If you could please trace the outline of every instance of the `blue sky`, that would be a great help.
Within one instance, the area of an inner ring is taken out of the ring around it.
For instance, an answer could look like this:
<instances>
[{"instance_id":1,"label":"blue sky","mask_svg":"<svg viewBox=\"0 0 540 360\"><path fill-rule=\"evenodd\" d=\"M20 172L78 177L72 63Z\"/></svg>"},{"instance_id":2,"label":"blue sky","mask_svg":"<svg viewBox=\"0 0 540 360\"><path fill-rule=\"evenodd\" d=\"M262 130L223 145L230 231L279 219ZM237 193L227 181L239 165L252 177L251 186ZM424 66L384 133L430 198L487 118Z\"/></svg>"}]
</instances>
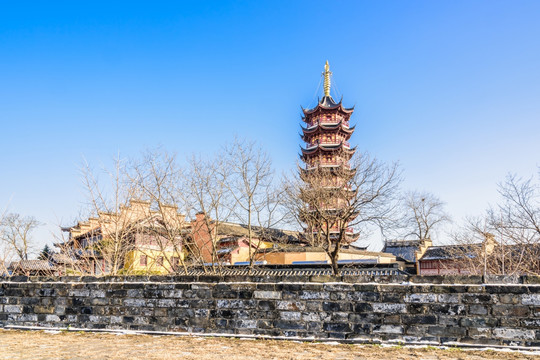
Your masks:
<instances>
[{"instance_id":1,"label":"blue sky","mask_svg":"<svg viewBox=\"0 0 540 360\"><path fill-rule=\"evenodd\" d=\"M313 106L324 63L328 58L337 86L333 91L334 97L343 95L345 105L357 107L352 119L358 126L351 143L385 161L399 161L403 167L404 188L431 191L446 202L448 210L458 223L464 216L478 214L497 198L496 185L509 172L532 176L539 166L540 62L540 1L304 1L80 2L58 2L37 1L3 3L0 14L0 208L33 216L45 224L35 235L39 246L52 241L50 231L75 219L85 199L78 170L83 158L98 168L118 154L129 157L159 145L183 158L194 152L212 153L235 135L260 142L270 154L279 173L295 166L299 146L300 106Z\"/></svg>"}]
</instances>

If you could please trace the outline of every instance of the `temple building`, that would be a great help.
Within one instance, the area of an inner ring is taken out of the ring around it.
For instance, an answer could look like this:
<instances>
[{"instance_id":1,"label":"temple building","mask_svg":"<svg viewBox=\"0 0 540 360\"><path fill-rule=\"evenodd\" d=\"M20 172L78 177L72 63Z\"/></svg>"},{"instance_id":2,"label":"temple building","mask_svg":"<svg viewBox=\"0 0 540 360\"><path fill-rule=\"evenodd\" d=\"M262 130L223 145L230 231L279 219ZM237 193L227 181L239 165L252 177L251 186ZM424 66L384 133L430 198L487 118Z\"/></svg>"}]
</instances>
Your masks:
<instances>
[{"instance_id":1,"label":"temple building","mask_svg":"<svg viewBox=\"0 0 540 360\"><path fill-rule=\"evenodd\" d=\"M328 227L320 224L325 222L311 216L316 213L330 215L336 213L336 220L340 217L338 213L346 207L350 196L354 196L354 190L349 186L349 181L355 170L350 168L350 160L355 152L355 148L351 148L349 140L354 131L354 126L350 127L350 118L355 108L345 108L340 100L337 104L330 94L331 81L328 60L325 65L324 78L324 95L313 109L303 109L303 115L302 119L305 124L302 128L302 139L305 143L305 147L301 149L301 159L305 166L301 170L301 176L306 184L306 189L302 195L304 202L308 205L308 209L302 217L307 226L306 232L313 234L314 239L321 238L320 232L323 232L331 238L335 238L343 229L346 235L344 243L351 243L358 239L358 236L348 224L334 221Z\"/></svg>"}]
</instances>

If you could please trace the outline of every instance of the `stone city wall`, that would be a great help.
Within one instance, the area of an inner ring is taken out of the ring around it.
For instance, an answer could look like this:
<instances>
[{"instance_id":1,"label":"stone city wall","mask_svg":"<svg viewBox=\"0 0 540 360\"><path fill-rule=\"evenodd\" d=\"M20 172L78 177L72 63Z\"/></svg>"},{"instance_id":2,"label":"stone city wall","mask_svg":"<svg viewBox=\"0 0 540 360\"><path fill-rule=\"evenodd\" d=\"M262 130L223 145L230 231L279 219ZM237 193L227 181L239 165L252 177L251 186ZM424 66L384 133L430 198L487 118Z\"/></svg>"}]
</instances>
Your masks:
<instances>
[{"instance_id":1,"label":"stone city wall","mask_svg":"<svg viewBox=\"0 0 540 360\"><path fill-rule=\"evenodd\" d=\"M308 279L299 277L225 277L156 276L152 277L89 277L39 278L11 277L0 282L0 327L20 326L202 333L300 338L333 339L356 341L394 341L441 344L466 344L540 347L540 282L538 278L522 278L512 283L482 284L482 277L377 277L370 278L314 276Z\"/></svg>"}]
</instances>

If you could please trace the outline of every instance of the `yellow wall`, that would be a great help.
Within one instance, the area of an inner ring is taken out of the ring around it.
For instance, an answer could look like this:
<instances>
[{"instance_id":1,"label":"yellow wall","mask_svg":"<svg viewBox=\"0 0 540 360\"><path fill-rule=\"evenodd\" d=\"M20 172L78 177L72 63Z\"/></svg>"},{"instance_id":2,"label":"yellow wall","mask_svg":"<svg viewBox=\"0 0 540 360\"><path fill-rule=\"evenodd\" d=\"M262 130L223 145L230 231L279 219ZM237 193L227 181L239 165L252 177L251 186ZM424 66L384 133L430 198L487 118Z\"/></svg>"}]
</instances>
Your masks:
<instances>
[{"instance_id":1,"label":"yellow wall","mask_svg":"<svg viewBox=\"0 0 540 360\"><path fill-rule=\"evenodd\" d=\"M181 267L181 262L185 257L184 253L179 254L178 252L171 251L149 250L133 250L128 253L124 269L128 272L132 272L136 273L141 272L165 274L172 272L172 268L171 264L174 256L180 259L178 266ZM140 265L140 258L145 255L147 256L147 266ZM156 263L158 257L163 256L163 265L161 266Z\"/></svg>"},{"instance_id":2,"label":"yellow wall","mask_svg":"<svg viewBox=\"0 0 540 360\"><path fill-rule=\"evenodd\" d=\"M279 252L265 253L258 254L257 259L259 261L266 260L270 264L291 264L298 261L323 261L331 259L322 251L319 252L315 251L313 252ZM375 253L371 252L361 253L352 253L340 252L338 260L362 260L369 259L378 260L378 263L386 264L395 263L397 259L393 255L385 253Z\"/></svg>"}]
</instances>

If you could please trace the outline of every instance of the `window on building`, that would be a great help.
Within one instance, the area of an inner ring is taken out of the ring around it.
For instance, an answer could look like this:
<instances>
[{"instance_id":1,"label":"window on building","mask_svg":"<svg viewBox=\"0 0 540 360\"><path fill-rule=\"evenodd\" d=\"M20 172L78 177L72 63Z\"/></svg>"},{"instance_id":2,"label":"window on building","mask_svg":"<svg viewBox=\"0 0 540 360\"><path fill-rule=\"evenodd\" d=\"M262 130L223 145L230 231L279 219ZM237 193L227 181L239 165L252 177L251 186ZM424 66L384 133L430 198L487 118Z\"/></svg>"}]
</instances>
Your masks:
<instances>
[{"instance_id":1,"label":"window on building","mask_svg":"<svg viewBox=\"0 0 540 360\"><path fill-rule=\"evenodd\" d=\"M173 256L172 259L172 264L173 270L177 270L180 264L180 260L179 257Z\"/></svg>"},{"instance_id":2,"label":"window on building","mask_svg":"<svg viewBox=\"0 0 540 360\"><path fill-rule=\"evenodd\" d=\"M420 268L423 269L437 269L437 261L421 261L420 264Z\"/></svg>"},{"instance_id":3,"label":"window on building","mask_svg":"<svg viewBox=\"0 0 540 360\"><path fill-rule=\"evenodd\" d=\"M147 255L141 255L140 258L140 266L147 266Z\"/></svg>"}]
</instances>

